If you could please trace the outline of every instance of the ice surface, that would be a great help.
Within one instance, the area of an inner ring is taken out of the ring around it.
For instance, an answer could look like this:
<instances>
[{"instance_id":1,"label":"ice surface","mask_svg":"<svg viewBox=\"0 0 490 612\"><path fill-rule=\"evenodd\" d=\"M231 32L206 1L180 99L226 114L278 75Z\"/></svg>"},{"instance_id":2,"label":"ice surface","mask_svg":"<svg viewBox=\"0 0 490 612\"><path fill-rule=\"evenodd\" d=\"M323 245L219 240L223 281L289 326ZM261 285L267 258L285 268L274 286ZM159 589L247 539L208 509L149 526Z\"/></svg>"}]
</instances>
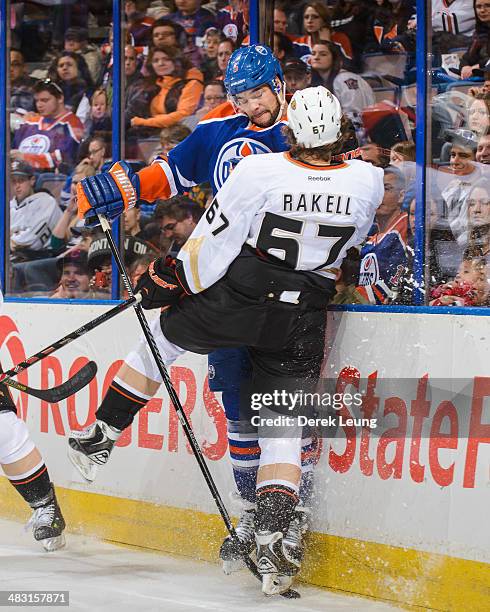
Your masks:
<instances>
[{"instance_id":1,"label":"ice surface","mask_svg":"<svg viewBox=\"0 0 490 612\"><path fill-rule=\"evenodd\" d=\"M302 595L301 600L286 600L278 597L266 598L261 594L258 581L245 571L229 576L223 575L218 565L169 556L137 548L123 547L80 535L67 534L67 545L65 549L52 553L46 553L23 528L22 524L0 519L0 590L70 590L70 607L44 607L40 610L113 612L188 612L192 611L237 612L244 610L262 611L327 612L341 610L367 612L395 610L400 608L369 600L332 593L300 584L298 588Z\"/></svg>"}]
</instances>

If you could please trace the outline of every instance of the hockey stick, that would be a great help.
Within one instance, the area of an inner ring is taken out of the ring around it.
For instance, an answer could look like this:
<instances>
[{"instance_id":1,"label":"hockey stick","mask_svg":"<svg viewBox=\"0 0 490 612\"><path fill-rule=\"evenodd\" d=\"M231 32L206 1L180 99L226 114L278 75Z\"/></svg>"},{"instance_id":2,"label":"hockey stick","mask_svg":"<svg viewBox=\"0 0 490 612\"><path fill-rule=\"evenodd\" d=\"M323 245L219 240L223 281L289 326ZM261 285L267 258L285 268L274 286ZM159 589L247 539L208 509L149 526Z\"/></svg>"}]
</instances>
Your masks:
<instances>
[{"instance_id":1,"label":"hockey stick","mask_svg":"<svg viewBox=\"0 0 490 612\"><path fill-rule=\"evenodd\" d=\"M8 378L3 379L2 383L9 386L45 401L49 403L56 403L76 393L84 387L93 379L97 372L97 364L93 361L89 361L74 375L65 382L55 387L47 389L33 389L15 380Z\"/></svg>"},{"instance_id":2,"label":"hockey stick","mask_svg":"<svg viewBox=\"0 0 490 612\"><path fill-rule=\"evenodd\" d=\"M97 369L95 362L91 361L72 377L59 386L44 390L33 389L19 382L12 380L11 377L16 375L63 347L122 312L142 299L139 294L123 302L50 345L29 358L10 369L0 374L0 382L51 403L55 403L77 392L92 380L96 373Z\"/></svg>"},{"instance_id":3,"label":"hockey stick","mask_svg":"<svg viewBox=\"0 0 490 612\"><path fill-rule=\"evenodd\" d=\"M159 351L142 308L139 302L134 304L134 309L157 366L187 439L191 447L202 474L228 531L233 540L239 545L239 549L242 549L242 545L238 537L229 515L205 460L192 428L183 409L182 405L169 376L168 372ZM114 241L110 224L105 215L98 215L102 229L108 241L109 246L124 284L130 297L134 296L132 285L124 264ZM256 565L244 550L243 559L248 568L255 577L263 581ZM290 589L280 595L287 598L297 598L301 595L294 590Z\"/></svg>"}]
</instances>

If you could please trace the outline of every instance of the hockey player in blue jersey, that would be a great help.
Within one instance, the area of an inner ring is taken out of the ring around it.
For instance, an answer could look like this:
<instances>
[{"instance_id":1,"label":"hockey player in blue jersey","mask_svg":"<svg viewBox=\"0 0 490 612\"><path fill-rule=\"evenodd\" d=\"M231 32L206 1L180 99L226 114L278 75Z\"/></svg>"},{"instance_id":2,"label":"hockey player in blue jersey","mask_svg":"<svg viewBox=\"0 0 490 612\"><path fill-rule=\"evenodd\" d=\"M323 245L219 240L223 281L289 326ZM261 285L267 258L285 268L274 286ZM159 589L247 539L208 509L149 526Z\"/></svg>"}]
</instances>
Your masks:
<instances>
[{"instance_id":1,"label":"hockey player in blue jersey","mask_svg":"<svg viewBox=\"0 0 490 612\"><path fill-rule=\"evenodd\" d=\"M280 65L266 45L253 45L237 50L230 59L225 80L230 101L215 109L211 118L205 118L186 139L169 152L168 157L159 157L148 167L135 174L125 162L118 162L108 171L81 185L78 194L79 210L89 222L97 223L97 213L103 213L110 219L116 218L122 210L133 206L137 200L152 202L158 199L166 199L189 190L193 185L209 181L215 194L241 159L249 155L284 151L288 148L281 130L285 124L285 85ZM239 416L240 383L249 376L250 364L246 349L224 349L211 353L209 361L209 382L211 390L221 392L228 424L230 456L238 494L237 501L241 511L236 533L252 550L255 512L255 486L260 454L256 431L244 431ZM136 413L145 405L151 394L142 390L137 374L128 377L124 365L110 387L96 414L97 421L82 432L70 436L71 457L86 479L93 481L98 464L106 462L114 444L122 431L131 424ZM319 442L315 439L305 437L303 445L303 468L304 472L302 496L305 501L311 489L312 469L319 456ZM242 566L242 562L230 539L226 539L220 552L226 573ZM307 504L298 507L290 535L298 546L298 525L306 530Z\"/></svg>"}]
</instances>

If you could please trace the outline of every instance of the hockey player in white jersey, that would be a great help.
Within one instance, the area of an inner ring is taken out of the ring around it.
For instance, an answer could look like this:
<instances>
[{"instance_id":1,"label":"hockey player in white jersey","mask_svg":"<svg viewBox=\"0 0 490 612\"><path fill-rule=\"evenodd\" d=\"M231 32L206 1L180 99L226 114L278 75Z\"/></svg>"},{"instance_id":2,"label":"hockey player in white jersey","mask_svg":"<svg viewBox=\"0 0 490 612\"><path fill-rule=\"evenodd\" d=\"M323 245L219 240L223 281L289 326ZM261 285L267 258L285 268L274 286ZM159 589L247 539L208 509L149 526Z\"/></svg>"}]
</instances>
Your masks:
<instances>
[{"instance_id":1,"label":"hockey player in white jersey","mask_svg":"<svg viewBox=\"0 0 490 612\"><path fill-rule=\"evenodd\" d=\"M7 386L0 382L0 465L5 475L15 489L29 505L34 510L28 525L33 531L33 535L36 541L40 541L46 551L53 551L65 546L64 532L65 522L56 498L54 487L50 480L48 470L39 451L31 439L25 422L16 415L16 408ZM3 300L0 289L0 307Z\"/></svg>"},{"instance_id":2,"label":"hockey player in white jersey","mask_svg":"<svg viewBox=\"0 0 490 612\"><path fill-rule=\"evenodd\" d=\"M246 157L234 170L179 253L175 265L161 257L153 262L138 283L144 309L164 308L161 317L154 322L152 330L165 363L170 364L185 351L206 354L218 347L247 346L253 367L250 391L256 394L313 389L318 379L324 350L325 308L335 293L335 279L348 248L364 240L383 196L383 171L362 161L332 162L331 155L342 136L340 103L326 88L318 87L296 92L288 110L292 147L290 152ZM297 504L301 471L301 427L295 422L282 438L272 437L259 426L260 462L257 484L256 542L258 567L263 576L263 592L270 595L286 591L300 567L302 556L301 538L289 543L285 537ZM138 347L129 354L118 373L118 378L139 397L149 398L156 394L162 381L146 341L142 339ZM274 415L285 413L294 419L298 416L291 408L275 404L270 409ZM248 396L243 404L245 411L252 405ZM76 438L72 438L72 450L77 452ZM81 446L80 455L86 461L86 454Z\"/></svg>"}]
</instances>

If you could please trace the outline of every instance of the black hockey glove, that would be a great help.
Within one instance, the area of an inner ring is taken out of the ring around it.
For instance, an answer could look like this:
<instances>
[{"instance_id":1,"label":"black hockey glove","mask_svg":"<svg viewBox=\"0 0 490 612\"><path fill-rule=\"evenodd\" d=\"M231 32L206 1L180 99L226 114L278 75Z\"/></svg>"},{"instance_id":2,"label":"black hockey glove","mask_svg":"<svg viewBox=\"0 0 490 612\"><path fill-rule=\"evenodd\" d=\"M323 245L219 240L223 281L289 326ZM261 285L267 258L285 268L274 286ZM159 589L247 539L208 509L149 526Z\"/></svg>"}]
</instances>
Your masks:
<instances>
[{"instance_id":1,"label":"black hockey glove","mask_svg":"<svg viewBox=\"0 0 490 612\"><path fill-rule=\"evenodd\" d=\"M136 285L135 292L140 292L142 296L141 304L143 309L151 309L169 306L177 302L185 291L180 284L175 273L175 261L170 257L156 259L151 263Z\"/></svg>"}]
</instances>

